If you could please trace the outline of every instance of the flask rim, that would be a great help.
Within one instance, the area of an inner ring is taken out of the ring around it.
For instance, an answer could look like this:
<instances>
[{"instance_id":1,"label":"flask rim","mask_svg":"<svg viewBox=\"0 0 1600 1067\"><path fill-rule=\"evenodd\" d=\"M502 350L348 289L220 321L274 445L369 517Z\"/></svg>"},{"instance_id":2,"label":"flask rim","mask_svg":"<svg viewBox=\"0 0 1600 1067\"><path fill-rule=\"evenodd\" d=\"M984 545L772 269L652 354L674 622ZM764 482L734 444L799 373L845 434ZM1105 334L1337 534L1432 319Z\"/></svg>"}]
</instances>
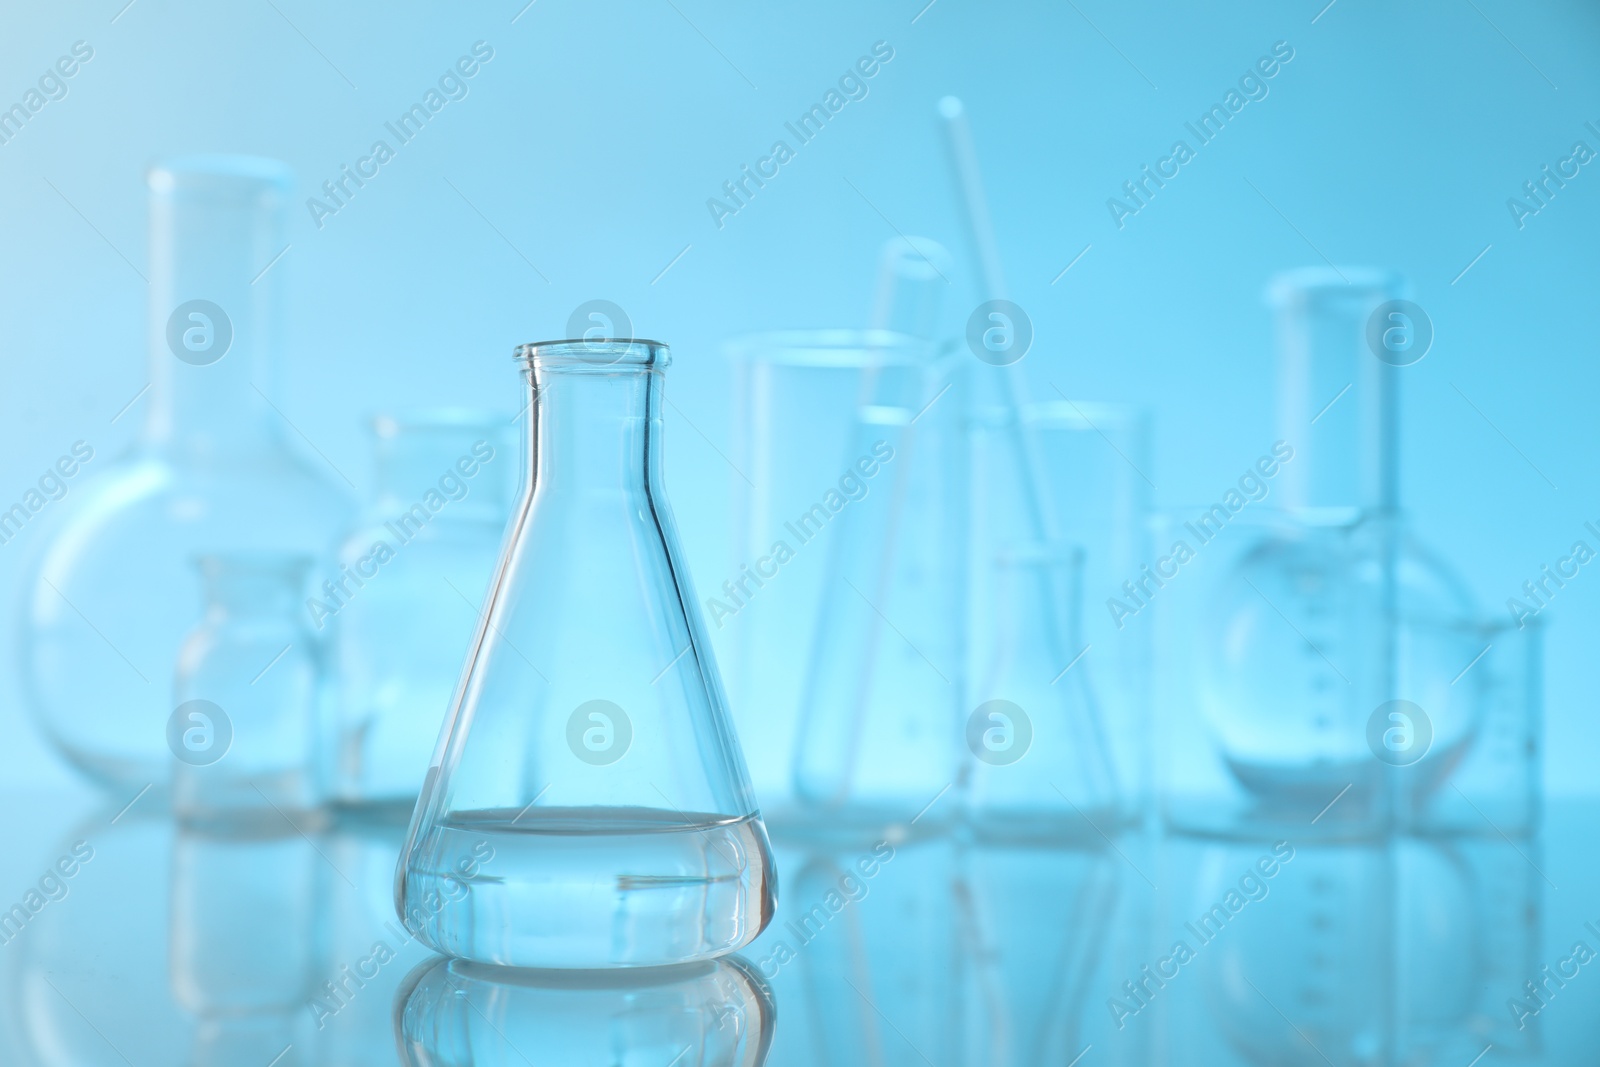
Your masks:
<instances>
[{"instance_id":1,"label":"flask rim","mask_svg":"<svg viewBox=\"0 0 1600 1067\"><path fill-rule=\"evenodd\" d=\"M662 369L670 364L670 349L665 343L641 338L578 338L540 341L519 345L514 351L514 356L531 367L550 368L575 368Z\"/></svg>"}]
</instances>

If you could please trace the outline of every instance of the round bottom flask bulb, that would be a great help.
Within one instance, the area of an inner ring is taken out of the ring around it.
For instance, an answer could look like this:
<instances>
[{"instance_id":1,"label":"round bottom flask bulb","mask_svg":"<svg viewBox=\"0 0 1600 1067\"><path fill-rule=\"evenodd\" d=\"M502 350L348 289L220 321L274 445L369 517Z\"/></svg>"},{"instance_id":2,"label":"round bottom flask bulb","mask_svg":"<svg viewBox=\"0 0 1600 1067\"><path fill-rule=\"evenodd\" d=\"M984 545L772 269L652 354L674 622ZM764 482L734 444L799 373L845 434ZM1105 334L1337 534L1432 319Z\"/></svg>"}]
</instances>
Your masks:
<instances>
[{"instance_id":1,"label":"round bottom flask bulb","mask_svg":"<svg viewBox=\"0 0 1600 1067\"><path fill-rule=\"evenodd\" d=\"M397 869L397 908L408 930L442 954L503 966L546 968L650 967L714 958L749 944L770 921L777 901L774 864L662 488L661 412L666 346L649 341L561 341L519 348L531 391L525 477L494 581Z\"/></svg>"}]
</instances>

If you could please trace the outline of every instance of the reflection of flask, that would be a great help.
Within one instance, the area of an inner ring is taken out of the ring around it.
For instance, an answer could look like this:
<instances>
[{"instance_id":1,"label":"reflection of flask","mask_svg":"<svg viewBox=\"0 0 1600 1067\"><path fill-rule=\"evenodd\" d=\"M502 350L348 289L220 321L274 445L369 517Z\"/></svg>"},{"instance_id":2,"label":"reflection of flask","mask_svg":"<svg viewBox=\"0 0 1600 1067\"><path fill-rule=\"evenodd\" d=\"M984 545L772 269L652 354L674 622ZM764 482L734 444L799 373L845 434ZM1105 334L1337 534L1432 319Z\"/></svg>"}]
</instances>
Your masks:
<instances>
[{"instance_id":1,"label":"reflection of flask","mask_svg":"<svg viewBox=\"0 0 1600 1067\"><path fill-rule=\"evenodd\" d=\"M1094 993L1115 983L1143 949L1139 940L1149 917L1138 909L1137 891L1124 860L1105 847L1082 849L1008 845L967 850L956 895L963 955L961 1006L967 1055L961 1063L1000 1066L1069 1063L1092 1045L1107 1065L1147 1063L1148 1027L1128 1026L1111 1030L1105 1000ZM1074 917L1068 924L1056 920L1063 913ZM1136 842L1125 839L1120 847L1135 849Z\"/></svg>"},{"instance_id":2,"label":"reflection of flask","mask_svg":"<svg viewBox=\"0 0 1600 1067\"><path fill-rule=\"evenodd\" d=\"M0 924L0 966L4 966L6 1002L0 1009L0 1052L16 1042L27 1054L5 1062L40 1067L125 1067L129 1064L185 1064L198 1027L176 999L169 979L171 863L177 829L147 797L120 814L124 801L118 797L57 840L47 860L61 887L58 896L15 931L15 920Z\"/></svg>"},{"instance_id":3,"label":"reflection of flask","mask_svg":"<svg viewBox=\"0 0 1600 1067\"><path fill-rule=\"evenodd\" d=\"M781 989L795 993L804 1026L786 1031L785 1048L800 1063L949 1066L957 1063L961 1014L958 1010L956 912L951 891L955 848L949 835L912 840L831 842L827 850L810 853L786 892L785 905L767 934L755 947L763 974L774 977Z\"/></svg>"},{"instance_id":4,"label":"reflection of flask","mask_svg":"<svg viewBox=\"0 0 1600 1067\"><path fill-rule=\"evenodd\" d=\"M340 572L326 578L332 589L314 589L313 612L336 633L340 728L337 796L340 802L392 807L408 815L415 803L438 732L439 721L448 707L505 526L510 458L503 447L502 419L474 413L446 411L403 417L380 416L373 423L377 468L377 495L359 527L347 536L339 555Z\"/></svg>"},{"instance_id":5,"label":"reflection of flask","mask_svg":"<svg viewBox=\"0 0 1600 1067\"><path fill-rule=\"evenodd\" d=\"M520 349L531 385L527 477L455 702L419 800L397 876L397 906L409 929L440 952L504 965L587 967L656 965L722 955L751 941L771 918L776 886L767 836L753 797L663 493L661 445L662 378L669 351L657 342L569 342L533 344Z\"/></svg>"},{"instance_id":6,"label":"reflection of flask","mask_svg":"<svg viewBox=\"0 0 1600 1067\"><path fill-rule=\"evenodd\" d=\"M308 1036L317 1018L313 982L325 972L323 930L316 910L325 896L326 866L310 839L280 821L268 831L233 828L222 834L182 827L174 846L170 919L171 982L175 999L199 1020L191 1062L196 1067L231 1067L246 1063L274 1063L284 1067L300 1067L311 1062Z\"/></svg>"},{"instance_id":7,"label":"reflection of flask","mask_svg":"<svg viewBox=\"0 0 1600 1067\"><path fill-rule=\"evenodd\" d=\"M1491 967L1484 950L1507 915L1487 911L1466 863L1451 845L1423 839L1396 838L1349 844L1300 844L1272 876L1261 876L1260 857L1285 858L1284 843L1208 844L1184 933L1195 952L1204 999L1228 1040L1253 1064L1330 1063L1340 1067L1386 1067L1470 1060L1485 1045L1466 1029L1481 1030L1484 1021L1474 1002L1494 988L1494 1021L1501 1021L1505 986L1485 986Z\"/></svg>"},{"instance_id":8,"label":"reflection of flask","mask_svg":"<svg viewBox=\"0 0 1600 1067\"><path fill-rule=\"evenodd\" d=\"M1243 842L1208 845L1179 937L1191 949L1197 984L1221 1031L1250 1064L1271 1065L1325 1060L1339 1067L1391 1067L1383 1058L1386 1010L1392 1002L1391 948L1382 919L1394 887L1383 845L1317 845Z\"/></svg>"},{"instance_id":9,"label":"reflection of flask","mask_svg":"<svg viewBox=\"0 0 1600 1067\"><path fill-rule=\"evenodd\" d=\"M324 551L346 516L344 497L289 449L280 429L283 420L267 400L276 338L276 291L285 265L265 270L283 250L281 217L291 177L279 163L231 157L204 157L151 170L150 395L144 433L128 455L61 501L61 521L26 589L20 667L31 706L44 731L70 761L96 778L133 790L166 781L170 759L162 727L172 710L168 686L180 642L194 621L192 556L206 552L244 550Z\"/></svg>"},{"instance_id":10,"label":"reflection of flask","mask_svg":"<svg viewBox=\"0 0 1600 1067\"><path fill-rule=\"evenodd\" d=\"M321 687L321 653L304 622L301 595L310 557L263 554L202 556L198 562L205 588L205 616L181 646L174 688L176 722L167 730L176 758L173 773L173 809L183 817L212 820L252 812L280 820L273 812L308 811L320 805L325 792L328 731Z\"/></svg>"},{"instance_id":11,"label":"reflection of flask","mask_svg":"<svg viewBox=\"0 0 1600 1067\"><path fill-rule=\"evenodd\" d=\"M1371 272L1307 270L1281 278L1271 291L1280 313L1281 374L1280 439L1270 461L1292 513L1240 560L1213 596L1202 682L1203 707L1231 771L1252 792L1320 807L1350 785L1353 801L1340 818L1374 797L1385 765L1406 766L1427 754L1406 780L1417 794L1437 784L1461 756L1476 727L1477 710L1466 689L1450 684L1477 652L1470 596L1461 582L1408 535L1398 507L1399 376L1404 370L1368 350L1367 322L1402 286L1396 277ZM1380 764L1367 732L1382 704L1407 700L1424 714L1384 723L1374 734L1389 745Z\"/></svg>"},{"instance_id":12,"label":"reflection of flask","mask_svg":"<svg viewBox=\"0 0 1600 1067\"><path fill-rule=\"evenodd\" d=\"M395 1039L407 1067L498 1067L542 1062L566 1064L692 1064L698 1067L763 1067L772 1041L775 1009L769 990L750 965L736 956L710 962L632 972L560 972L487 968L460 960L436 960L419 967L401 988L394 1013Z\"/></svg>"}]
</instances>

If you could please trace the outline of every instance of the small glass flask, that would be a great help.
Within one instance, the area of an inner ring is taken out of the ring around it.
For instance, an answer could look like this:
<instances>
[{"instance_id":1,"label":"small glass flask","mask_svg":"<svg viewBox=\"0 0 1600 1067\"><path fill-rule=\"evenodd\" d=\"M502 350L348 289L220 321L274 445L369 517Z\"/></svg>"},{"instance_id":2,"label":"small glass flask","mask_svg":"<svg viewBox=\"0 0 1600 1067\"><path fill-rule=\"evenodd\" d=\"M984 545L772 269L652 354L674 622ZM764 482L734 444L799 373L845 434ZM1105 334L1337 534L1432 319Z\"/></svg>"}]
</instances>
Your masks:
<instances>
[{"instance_id":1,"label":"small glass flask","mask_svg":"<svg viewBox=\"0 0 1600 1067\"><path fill-rule=\"evenodd\" d=\"M205 593L205 616L180 646L174 692L175 707L167 725L167 741L174 755L173 812L189 822L267 821L279 825L294 812L311 812L324 802L328 727L322 691L320 650L305 621L302 595L311 557L294 554L260 553L201 556L197 561Z\"/></svg>"},{"instance_id":2,"label":"small glass flask","mask_svg":"<svg viewBox=\"0 0 1600 1067\"><path fill-rule=\"evenodd\" d=\"M514 481L515 454L505 445L508 423L504 417L470 411L444 410L374 418L372 427L376 464L376 494L361 522L342 542L336 572L313 575L310 614L314 626L331 634L338 689L339 745L335 788L338 802L404 824L415 806L443 714L447 710L498 555Z\"/></svg>"},{"instance_id":3,"label":"small glass flask","mask_svg":"<svg viewBox=\"0 0 1600 1067\"><path fill-rule=\"evenodd\" d=\"M407 928L440 953L498 965L557 968L653 966L719 957L751 942L769 922L777 900L773 860L662 488L662 380L669 349L657 342L594 340L537 343L518 348L530 386L525 479L491 590L415 813L397 875L396 906Z\"/></svg>"}]
</instances>

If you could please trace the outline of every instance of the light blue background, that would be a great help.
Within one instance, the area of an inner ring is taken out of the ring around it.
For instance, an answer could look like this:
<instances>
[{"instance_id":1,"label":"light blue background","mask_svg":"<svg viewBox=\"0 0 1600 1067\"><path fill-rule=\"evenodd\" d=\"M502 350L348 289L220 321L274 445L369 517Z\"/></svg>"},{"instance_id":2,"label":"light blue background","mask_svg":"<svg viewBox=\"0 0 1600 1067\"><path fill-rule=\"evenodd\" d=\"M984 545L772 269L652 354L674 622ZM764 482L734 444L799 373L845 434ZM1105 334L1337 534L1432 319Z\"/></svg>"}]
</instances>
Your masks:
<instances>
[{"instance_id":1,"label":"light blue background","mask_svg":"<svg viewBox=\"0 0 1600 1067\"><path fill-rule=\"evenodd\" d=\"M455 5L169 2L10 5L0 17L0 105L9 105L79 39L95 56L0 154L0 502L9 507L79 437L107 461L133 438L145 402L109 422L145 382L145 284L147 232L143 168L166 154L225 150L280 157L296 168L304 195L356 158L476 40L490 43L495 59L320 232L297 210L282 270L290 307L279 406L358 485L371 481L363 421L373 411L448 401L516 410L519 385L509 358L514 343L561 335L573 307L598 296L628 308L637 334L671 342L668 481L692 569L704 594L729 570L731 378L722 342L754 329L865 324L879 246L899 230L965 248L933 105L958 93L970 109L1013 297L1031 313L1038 337L1025 365L1033 393L1142 403L1152 411L1158 503L1213 499L1274 439L1272 327L1260 294L1273 272L1329 260L1390 266L1408 273L1438 332L1432 352L1406 376L1405 493L1424 539L1453 561L1491 612L1600 517L1594 466L1595 236L1600 177L1590 165L1519 232L1505 201L1581 138L1598 150L1600 13L1591 3L1478 0L1155 3L819 2L768 8L715 0L539 1ZM1595 789L1593 704L1600 577L1585 570L1548 611L1548 791ZM1296 57L1150 205L1118 231L1104 204L1281 39ZM896 56L752 203L718 231L704 204L881 39ZM26 720L9 663L0 681L0 773L12 784L67 781ZM36 527L0 548L0 598L11 605ZM747 746L785 744L739 715ZM977 301L969 281L958 278L955 322Z\"/></svg>"}]
</instances>

